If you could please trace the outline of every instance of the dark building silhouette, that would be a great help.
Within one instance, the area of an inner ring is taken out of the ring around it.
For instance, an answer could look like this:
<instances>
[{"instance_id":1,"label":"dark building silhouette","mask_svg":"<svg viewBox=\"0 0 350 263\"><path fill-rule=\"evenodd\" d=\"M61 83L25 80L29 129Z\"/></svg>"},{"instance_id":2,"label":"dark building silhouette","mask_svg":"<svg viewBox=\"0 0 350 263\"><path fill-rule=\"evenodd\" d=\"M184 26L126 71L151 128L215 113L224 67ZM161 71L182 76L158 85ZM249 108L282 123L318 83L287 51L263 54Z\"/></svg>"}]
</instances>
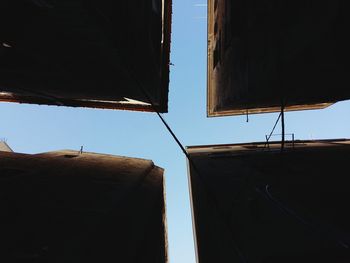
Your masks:
<instances>
[{"instance_id":1,"label":"dark building silhouette","mask_svg":"<svg viewBox=\"0 0 350 263\"><path fill-rule=\"evenodd\" d=\"M147 160L90 153L73 151L61 151L30 155L0 151L0 238L1 242L0 253L0 262L144 262L167 263L167 244L163 176L163 170Z\"/></svg>"},{"instance_id":2,"label":"dark building silhouette","mask_svg":"<svg viewBox=\"0 0 350 263\"><path fill-rule=\"evenodd\" d=\"M287 262L345 263L350 261L349 247L350 243L350 232L348 206L350 198L348 168L348 158L350 151L350 140L325 140L323 141L303 141L287 142L285 150L281 154L280 143L257 143L197 146L187 148L192 161L189 165L189 177L197 259L198 263L215 262L219 263L230 262L268 263Z\"/></svg>"},{"instance_id":3,"label":"dark building silhouette","mask_svg":"<svg viewBox=\"0 0 350 263\"><path fill-rule=\"evenodd\" d=\"M0 101L65 106L167 112L169 76L172 6L172 0L119 1L99 0L6 0L0 2ZM13 153L5 142L0 142L0 241L0 262L151 262L167 263L167 243L163 177L163 170L147 160L82 152L62 151L31 155L27 154Z\"/></svg>"},{"instance_id":4,"label":"dark building silhouette","mask_svg":"<svg viewBox=\"0 0 350 263\"><path fill-rule=\"evenodd\" d=\"M236 115L250 113L258 113L279 111L282 103L286 105L286 110L302 110L328 107L331 103L350 98L349 81L348 75L349 69L348 47L350 46L348 35L349 19L348 12L349 8L348 1L342 0L295 0L273 1L259 0L255 1L239 0L208 0L208 101L207 110L208 116Z\"/></svg>"},{"instance_id":5,"label":"dark building silhouette","mask_svg":"<svg viewBox=\"0 0 350 263\"><path fill-rule=\"evenodd\" d=\"M208 0L208 11L207 113L209 117L273 112L281 111L276 124L281 116L282 128L282 142L269 142L273 130L265 143L258 143L194 146L187 148L190 158L188 165L197 262L201 263L222 262L256 263L321 262L350 262L350 229L349 224L350 216L346 208L350 200L348 169L350 140L286 141L284 111L326 108L333 103L350 98L349 81L349 58L347 50L350 45L347 35L349 20L347 13L349 9L347 1L343 0L278 1Z\"/></svg>"},{"instance_id":6,"label":"dark building silhouette","mask_svg":"<svg viewBox=\"0 0 350 263\"><path fill-rule=\"evenodd\" d=\"M86 107L151 111L157 110L167 112L168 92L172 0L125 1L93 0L5 0L0 2L0 101Z\"/></svg>"}]
</instances>

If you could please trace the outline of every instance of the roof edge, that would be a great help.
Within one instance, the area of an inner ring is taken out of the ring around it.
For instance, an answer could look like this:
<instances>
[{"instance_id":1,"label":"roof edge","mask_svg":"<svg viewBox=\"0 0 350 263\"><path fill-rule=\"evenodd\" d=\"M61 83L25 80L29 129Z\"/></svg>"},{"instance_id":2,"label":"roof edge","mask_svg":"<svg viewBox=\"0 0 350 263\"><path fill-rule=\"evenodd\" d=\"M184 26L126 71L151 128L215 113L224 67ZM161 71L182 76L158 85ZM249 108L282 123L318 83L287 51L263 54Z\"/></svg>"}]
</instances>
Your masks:
<instances>
[{"instance_id":1,"label":"roof edge","mask_svg":"<svg viewBox=\"0 0 350 263\"><path fill-rule=\"evenodd\" d=\"M164 10L163 23L164 23L163 30L163 34L164 38L162 46L161 77L161 83L160 104L156 108L159 112L164 113L168 112L168 96L169 92L170 72L170 59L171 45L171 41L172 9L172 0L163 0L163 5Z\"/></svg>"}]
</instances>

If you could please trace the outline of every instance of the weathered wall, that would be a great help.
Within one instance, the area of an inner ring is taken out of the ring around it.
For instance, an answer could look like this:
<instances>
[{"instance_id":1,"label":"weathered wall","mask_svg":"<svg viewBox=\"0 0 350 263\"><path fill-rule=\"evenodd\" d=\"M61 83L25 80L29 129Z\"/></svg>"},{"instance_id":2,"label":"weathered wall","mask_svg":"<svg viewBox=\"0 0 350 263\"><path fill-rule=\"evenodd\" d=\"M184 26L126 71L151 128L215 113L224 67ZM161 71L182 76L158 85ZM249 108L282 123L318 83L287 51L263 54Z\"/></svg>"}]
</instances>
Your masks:
<instances>
[{"instance_id":1,"label":"weathered wall","mask_svg":"<svg viewBox=\"0 0 350 263\"><path fill-rule=\"evenodd\" d=\"M0 153L0 230L1 234L0 261L5 262L153 262L167 262L167 241L165 225L165 213L163 175L163 170L147 160L86 153L80 154L70 151L63 151L34 155L28 155L12 153Z\"/></svg>"},{"instance_id":2,"label":"weathered wall","mask_svg":"<svg viewBox=\"0 0 350 263\"><path fill-rule=\"evenodd\" d=\"M29 1L7 0L0 3L0 90L9 94L0 94L0 100L18 102L45 104L142 110L154 110L150 105L126 103L126 98L149 103L140 87L141 84L159 111L167 111L171 15L171 0L164 1L166 15L162 16L162 1L156 7L153 0L141 1L112 1L108 0L96 1L81 0L43 1Z\"/></svg>"},{"instance_id":3,"label":"weathered wall","mask_svg":"<svg viewBox=\"0 0 350 263\"><path fill-rule=\"evenodd\" d=\"M349 70L347 50L349 45L347 34L349 21L347 14L348 8L346 1L342 0L311 1L293 0L278 1L232 0L210 0L208 10L208 114L212 116L244 114L247 110L252 113L278 111L282 101L293 110L327 106L322 104L350 98L349 85L347 74Z\"/></svg>"},{"instance_id":4,"label":"weathered wall","mask_svg":"<svg viewBox=\"0 0 350 263\"><path fill-rule=\"evenodd\" d=\"M349 261L350 228L349 224L350 216L347 208L350 201L348 167L348 158L350 150L350 142L330 141L326 142L317 142L297 143L282 154L278 146L264 149L264 144L251 144L198 147L188 148L196 170L191 164L190 171L191 197L197 247L198 263L215 262L221 263L232 262L247 262L251 263L274 262L303 262L341 263Z\"/></svg>"}]
</instances>

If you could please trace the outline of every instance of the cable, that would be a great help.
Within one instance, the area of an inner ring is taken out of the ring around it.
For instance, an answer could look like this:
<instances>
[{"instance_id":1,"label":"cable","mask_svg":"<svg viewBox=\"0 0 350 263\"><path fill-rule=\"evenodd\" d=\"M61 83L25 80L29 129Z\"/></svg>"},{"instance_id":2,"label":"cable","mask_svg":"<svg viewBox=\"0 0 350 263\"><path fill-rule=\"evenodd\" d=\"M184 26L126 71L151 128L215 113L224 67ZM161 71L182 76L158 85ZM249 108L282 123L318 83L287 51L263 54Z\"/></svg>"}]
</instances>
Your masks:
<instances>
[{"instance_id":1,"label":"cable","mask_svg":"<svg viewBox=\"0 0 350 263\"><path fill-rule=\"evenodd\" d=\"M177 137L163 117L159 112L157 108L148 94L136 77L133 73L134 72L131 68L129 72L131 74L133 79L136 80L137 85L148 101L153 109L156 113L170 134L184 154L189 162L198 178L201 182L204 187L204 190L209 199L213 201L215 208L220 217L223 221L230 233L230 237L235 250L239 258L242 263L248 263L247 259L237 244L234 238L233 230L232 230L228 221L219 207L219 203L214 194L212 194L207 185L201 176L201 174L198 168L188 153L183 145Z\"/></svg>"},{"instance_id":2,"label":"cable","mask_svg":"<svg viewBox=\"0 0 350 263\"><path fill-rule=\"evenodd\" d=\"M155 106L149 95L147 93L142 87L141 90L144 95L151 105L153 109L156 113L166 128L178 145L182 151L186 156L190 161L190 158L185 148L179 140L168 124L163 117L159 112ZM137 80L138 86L140 86L141 87L139 82ZM135 78L136 80L138 79L136 78Z\"/></svg>"}]
</instances>

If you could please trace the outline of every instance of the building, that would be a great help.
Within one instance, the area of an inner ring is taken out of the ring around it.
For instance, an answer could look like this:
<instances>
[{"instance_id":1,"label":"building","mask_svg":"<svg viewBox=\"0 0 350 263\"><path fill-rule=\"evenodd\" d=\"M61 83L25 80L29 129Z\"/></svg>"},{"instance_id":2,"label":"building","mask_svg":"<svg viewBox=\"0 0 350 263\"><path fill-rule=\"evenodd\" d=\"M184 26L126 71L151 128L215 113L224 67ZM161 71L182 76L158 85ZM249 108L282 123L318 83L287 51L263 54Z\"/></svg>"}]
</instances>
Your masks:
<instances>
[{"instance_id":1,"label":"building","mask_svg":"<svg viewBox=\"0 0 350 263\"><path fill-rule=\"evenodd\" d=\"M279 142L197 146L187 147L191 161L189 165L189 178L197 259L198 263L215 262L247 262L251 263L276 262L331 262L338 263L349 262L350 229L349 224L350 216L347 209L350 198L348 168L348 158L350 151L350 140L323 140L321 141L303 141L287 142L286 147L282 153Z\"/></svg>"},{"instance_id":2,"label":"building","mask_svg":"<svg viewBox=\"0 0 350 263\"><path fill-rule=\"evenodd\" d=\"M74 151L59 151L32 155L9 152L0 152L0 207L1 211L0 224L1 239L0 262L130 262L149 262L162 263L167 262L167 243L163 170L148 160Z\"/></svg>"},{"instance_id":3,"label":"building","mask_svg":"<svg viewBox=\"0 0 350 263\"><path fill-rule=\"evenodd\" d=\"M350 140L284 141L284 111L315 109L325 108L333 103L350 98L348 73L349 69L347 50L350 43L345 33L348 27L347 4L345 0L305 1L274 1L208 0L207 114L210 117L275 112L282 111L282 141L257 143L193 146L187 148L189 156L188 168L197 259L198 263L215 262L283 263L294 262L350 262L350 228L348 224L350 217L346 208L350 198L348 187L350 182L346 172L350 147Z\"/></svg>"},{"instance_id":4,"label":"building","mask_svg":"<svg viewBox=\"0 0 350 263\"><path fill-rule=\"evenodd\" d=\"M5 140L0 140L0 152L13 152L13 151L10 147Z\"/></svg>"},{"instance_id":5,"label":"building","mask_svg":"<svg viewBox=\"0 0 350 263\"><path fill-rule=\"evenodd\" d=\"M6 0L0 2L0 101L65 106L167 112L168 104L172 4L171 0L123 1L51 0ZM0 238L2 245L0 249L0 262L148 262L167 263L167 242L163 170L148 160L82 152L62 151L30 155L12 152L5 142L0 142L0 208L2 212L0 219Z\"/></svg>"},{"instance_id":6,"label":"building","mask_svg":"<svg viewBox=\"0 0 350 263\"><path fill-rule=\"evenodd\" d=\"M60 1L46 0L5 0L0 3L0 101L80 107L85 107L167 112L168 98L169 66L172 4L170 0L124 1L91 0L64 0Z\"/></svg>"},{"instance_id":7,"label":"building","mask_svg":"<svg viewBox=\"0 0 350 263\"><path fill-rule=\"evenodd\" d=\"M225 0L208 0L208 48L207 113L209 117L218 116L248 114L280 111L282 103L287 110L300 110L322 108L326 107L338 101L350 98L348 73L349 69L347 50L350 43L346 33L348 29L348 6L346 0L313 0L305 2L301 0L267 1Z\"/></svg>"}]
</instances>

